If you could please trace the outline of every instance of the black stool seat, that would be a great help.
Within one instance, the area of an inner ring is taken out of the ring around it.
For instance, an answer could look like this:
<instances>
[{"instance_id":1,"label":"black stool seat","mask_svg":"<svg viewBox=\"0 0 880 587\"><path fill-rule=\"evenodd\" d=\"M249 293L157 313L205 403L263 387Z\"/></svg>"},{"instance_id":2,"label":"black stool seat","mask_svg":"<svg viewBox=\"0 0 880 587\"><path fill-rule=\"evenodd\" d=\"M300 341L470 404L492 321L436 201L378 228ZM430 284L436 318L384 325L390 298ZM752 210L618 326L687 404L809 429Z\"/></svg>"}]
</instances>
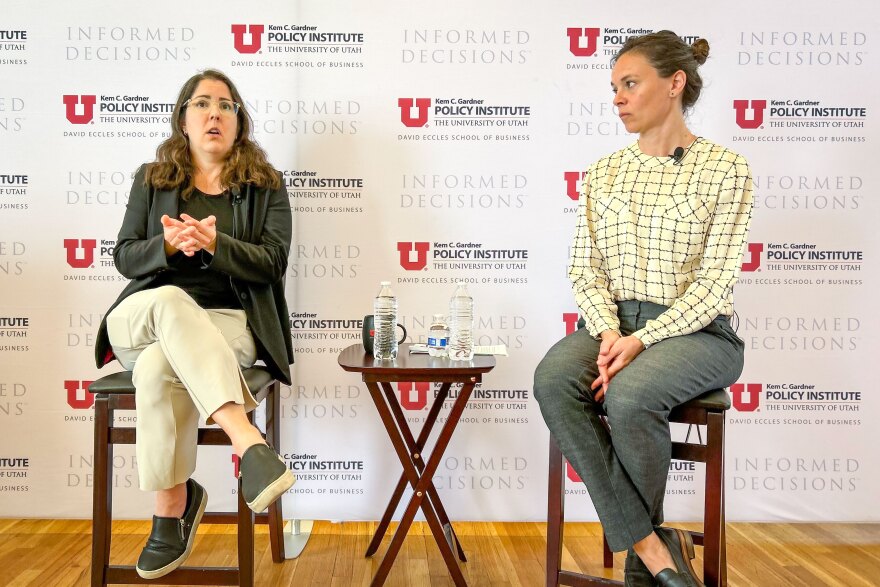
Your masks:
<instances>
[{"instance_id":1,"label":"black stool seat","mask_svg":"<svg viewBox=\"0 0 880 587\"><path fill-rule=\"evenodd\" d=\"M135 388L133 384L131 371L123 371L107 375L91 383L88 391L93 394L135 394ZM255 366L242 370L248 389L255 393L262 390L274 380L267 368L260 366Z\"/></svg>"},{"instance_id":2,"label":"black stool seat","mask_svg":"<svg viewBox=\"0 0 880 587\"><path fill-rule=\"evenodd\" d=\"M685 408L696 408L711 411L725 411L732 407L729 396L725 389L715 389L693 399L677 407L672 410L673 415L678 410Z\"/></svg>"}]
</instances>

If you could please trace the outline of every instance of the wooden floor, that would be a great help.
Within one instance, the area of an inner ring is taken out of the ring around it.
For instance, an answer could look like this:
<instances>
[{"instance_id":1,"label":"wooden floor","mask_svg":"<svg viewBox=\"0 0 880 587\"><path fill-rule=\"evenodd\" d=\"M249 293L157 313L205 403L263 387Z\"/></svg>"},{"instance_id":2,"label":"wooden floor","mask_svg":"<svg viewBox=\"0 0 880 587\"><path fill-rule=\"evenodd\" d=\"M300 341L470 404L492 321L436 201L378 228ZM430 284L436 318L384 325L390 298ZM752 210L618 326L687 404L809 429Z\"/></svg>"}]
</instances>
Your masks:
<instances>
[{"instance_id":1,"label":"wooden floor","mask_svg":"<svg viewBox=\"0 0 880 587\"><path fill-rule=\"evenodd\" d=\"M830 524L755 524L733 523L728 525L729 578L731 586L837 585L850 587L880 585L880 525ZM0 519L0 586L76 586L89 584L90 521ZM257 586L368 586L389 538L377 557L366 560L363 556L375 523L318 523L302 557L277 565L271 562L265 525L257 528ZM546 525L535 523L456 523L456 527L469 561L462 567L470 586L540 586L544 584ZM390 587L429 587L453 585L426 525L417 523L408 537L386 585ZM613 572L601 568L601 537L599 524L567 523L563 567L622 579L622 555L617 555ZM235 526L201 526L189 563L213 565L235 564ZM133 564L149 533L149 522L114 522L112 564Z\"/></svg>"}]
</instances>

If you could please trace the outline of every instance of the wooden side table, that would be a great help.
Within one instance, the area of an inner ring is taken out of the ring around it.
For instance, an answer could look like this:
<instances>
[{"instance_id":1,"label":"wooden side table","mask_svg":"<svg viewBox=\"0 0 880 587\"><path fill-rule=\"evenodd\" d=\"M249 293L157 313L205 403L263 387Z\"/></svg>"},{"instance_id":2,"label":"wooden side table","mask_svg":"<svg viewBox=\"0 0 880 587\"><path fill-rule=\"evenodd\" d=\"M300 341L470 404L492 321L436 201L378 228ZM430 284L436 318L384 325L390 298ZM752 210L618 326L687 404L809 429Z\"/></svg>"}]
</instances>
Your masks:
<instances>
[{"instance_id":1,"label":"wooden side table","mask_svg":"<svg viewBox=\"0 0 880 587\"><path fill-rule=\"evenodd\" d=\"M456 550L459 560L466 562L466 558L432 480L475 385L482 381L482 375L495 367L495 359L491 356L476 356L470 362L452 361L423 354L410 354L410 344L400 345L398 358L392 361L377 361L365 352L361 344L346 347L340 354L337 362L346 371L361 373L403 468L403 471L365 555L370 556L376 552L408 482L413 491L395 534L371 584L375 586L383 585L418 509L422 511L456 586L465 586L466 582L456 559ZM443 383L429 410L426 420L417 438L413 436L392 386L392 382L432 382ZM460 383L462 387L453 404L430 455L422 453L453 383Z\"/></svg>"}]
</instances>

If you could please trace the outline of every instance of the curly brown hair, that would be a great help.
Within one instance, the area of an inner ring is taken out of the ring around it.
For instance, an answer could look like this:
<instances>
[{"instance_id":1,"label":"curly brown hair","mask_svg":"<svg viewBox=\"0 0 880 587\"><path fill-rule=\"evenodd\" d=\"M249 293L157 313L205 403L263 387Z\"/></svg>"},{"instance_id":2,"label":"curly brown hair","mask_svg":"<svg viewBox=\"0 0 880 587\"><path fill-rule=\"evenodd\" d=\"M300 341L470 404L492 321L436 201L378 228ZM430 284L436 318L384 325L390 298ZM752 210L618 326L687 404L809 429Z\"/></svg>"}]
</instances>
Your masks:
<instances>
[{"instance_id":1,"label":"curly brown hair","mask_svg":"<svg viewBox=\"0 0 880 587\"><path fill-rule=\"evenodd\" d=\"M681 69L686 75L686 85L682 94L682 108L687 112L698 100L704 83L697 69L707 60L709 52L709 44L707 40L698 37L690 46L669 29L628 38L611 61L613 65L621 56L630 51L641 54L645 57L661 78L668 78Z\"/></svg>"},{"instance_id":2,"label":"curly brown hair","mask_svg":"<svg viewBox=\"0 0 880 587\"><path fill-rule=\"evenodd\" d=\"M230 79L218 70L208 69L193 75L181 88L171 118L172 135L157 147L155 161L147 165L145 176L146 185L165 190L180 189L180 196L186 200L193 193L195 169L190 152L188 139L184 134L181 124L185 112L183 103L192 97L199 83L206 79L220 81L227 86L234 101L241 105L237 113L238 125L237 134L220 176L220 183L227 188L240 187L248 183L277 190L281 184L277 173L269 163L265 152L251 137L253 122L237 89Z\"/></svg>"}]
</instances>

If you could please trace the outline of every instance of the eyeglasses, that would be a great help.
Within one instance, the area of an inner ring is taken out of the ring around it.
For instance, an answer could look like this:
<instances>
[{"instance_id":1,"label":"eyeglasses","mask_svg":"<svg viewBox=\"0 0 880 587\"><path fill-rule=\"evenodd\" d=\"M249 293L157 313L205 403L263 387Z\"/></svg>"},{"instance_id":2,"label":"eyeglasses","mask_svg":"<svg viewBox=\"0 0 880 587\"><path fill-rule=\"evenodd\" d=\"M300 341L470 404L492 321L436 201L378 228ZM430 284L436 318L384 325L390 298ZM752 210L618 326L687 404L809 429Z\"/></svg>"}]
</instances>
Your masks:
<instances>
[{"instance_id":1,"label":"eyeglasses","mask_svg":"<svg viewBox=\"0 0 880 587\"><path fill-rule=\"evenodd\" d=\"M207 113L213 104L217 104L219 110L222 115L233 116L237 114L240 108L240 104L227 99L213 100L207 98L199 97L189 99L183 103L182 107L191 107L201 113Z\"/></svg>"}]
</instances>

